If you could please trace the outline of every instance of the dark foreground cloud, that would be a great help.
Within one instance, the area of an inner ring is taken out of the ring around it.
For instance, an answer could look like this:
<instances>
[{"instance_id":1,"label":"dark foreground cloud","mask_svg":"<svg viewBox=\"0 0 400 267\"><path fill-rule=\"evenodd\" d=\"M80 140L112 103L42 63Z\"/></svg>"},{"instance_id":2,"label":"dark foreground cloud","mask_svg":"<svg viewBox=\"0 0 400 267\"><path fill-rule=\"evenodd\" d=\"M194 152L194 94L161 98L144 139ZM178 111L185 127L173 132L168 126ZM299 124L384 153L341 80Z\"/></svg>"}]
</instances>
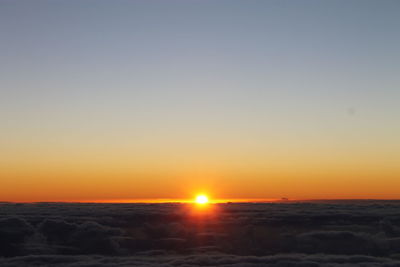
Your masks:
<instances>
[{"instance_id":1,"label":"dark foreground cloud","mask_svg":"<svg viewBox=\"0 0 400 267\"><path fill-rule=\"evenodd\" d=\"M69 256L55 255L29 256L0 259L1 266L8 267L41 266L66 266L64 267L113 266L119 267L126 266L144 266L148 265L155 266L217 266L245 266L250 267L255 266L298 267L339 266L347 267L358 266L380 266L395 267L400 266L400 261L393 259L381 258L369 256L355 256L333 255L317 254L313 255L299 254L283 254L268 256L244 256L221 254L168 255L162 254L154 254L157 256L146 256L142 255L126 257L83 256Z\"/></svg>"},{"instance_id":2,"label":"dark foreground cloud","mask_svg":"<svg viewBox=\"0 0 400 267\"><path fill-rule=\"evenodd\" d=\"M340 202L283 203L245 203L212 205L208 208L200 210L185 204L76 204L54 203L22 204L0 203L0 266L127 266L146 265L169 266L318 266L400 266L400 201L364 201Z\"/></svg>"},{"instance_id":3,"label":"dark foreground cloud","mask_svg":"<svg viewBox=\"0 0 400 267\"><path fill-rule=\"evenodd\" d=\"M35 231L33 227L23 219L16 217L0 218L0 251L1 255L6 256L15 256L23 254L25 242L28 236L32 235Z\"/></svg>"}]
</instances>

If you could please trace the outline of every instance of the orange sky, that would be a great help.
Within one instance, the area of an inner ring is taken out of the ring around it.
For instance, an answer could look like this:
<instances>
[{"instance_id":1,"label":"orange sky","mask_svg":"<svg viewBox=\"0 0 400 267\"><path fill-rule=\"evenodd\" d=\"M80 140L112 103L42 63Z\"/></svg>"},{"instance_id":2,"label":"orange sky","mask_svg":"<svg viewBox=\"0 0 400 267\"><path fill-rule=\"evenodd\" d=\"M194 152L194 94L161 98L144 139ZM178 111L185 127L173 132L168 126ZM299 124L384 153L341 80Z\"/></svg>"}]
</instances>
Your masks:
<instances>
[{"instance_id":1,"label":"orange sky","mask_svg":"<svg viewBox=\"0 0 400 267\"><path fill-rule=\"evenodd\" d=\"M54 153L52 157L45 158L43 154L38 153L37 157L33 157L22 160L21 156L16 159L8 158L8 162L1 167L0 174L2 178L0 190L1 201L82 201L107 200L114 201L120 199L191 199L198 193L203 192L215 199L270 199L285 197L293 199L332 198L400 198L399 187L399 170L387 162L366 158L363 162L342 158L333 163L331 158L326 159L316 157L314 161L305 157L296 159L284 158L264 161L258 158L251 160L245 157L241 160L226 156L223 160L210 159L202 161L196 160L191 166L188 162L188 156L176 156L175 164L164 158L158 159L165 164L140 161L125 162L125 157L116 160L112 152L102 158L98 158L95 154L93 159L74 157L66 159Z\"/></svg>"},{"instance_id":2,"label":"orange sky","mask_svg":"<svg viewBox=\"0 0 400 267\"><path fill-rule=\"evenodd\" d=\"M355 126L347 126L346 133L327 130L314 133L315 127L309 130L310 137L301 130L292 133L266 132L262 134L249 131L241 132L217 131L213 128L176 132L173 136L170 130L150 132L140 137L134 132L108 128L101 132L97 132L86 126L63 130L51 125L38 132L27 130L14 135L11 129L2 132L0 162L0 201L83 201L127 199L191 199L199 192L208 193L212 199L272 199L284 197L294 199L361 198L400 198L400 146L393 133L363 126L365 130L364 135L358 136L359 119L350 118L355 122Z\"/></svg>"}]
</instances>

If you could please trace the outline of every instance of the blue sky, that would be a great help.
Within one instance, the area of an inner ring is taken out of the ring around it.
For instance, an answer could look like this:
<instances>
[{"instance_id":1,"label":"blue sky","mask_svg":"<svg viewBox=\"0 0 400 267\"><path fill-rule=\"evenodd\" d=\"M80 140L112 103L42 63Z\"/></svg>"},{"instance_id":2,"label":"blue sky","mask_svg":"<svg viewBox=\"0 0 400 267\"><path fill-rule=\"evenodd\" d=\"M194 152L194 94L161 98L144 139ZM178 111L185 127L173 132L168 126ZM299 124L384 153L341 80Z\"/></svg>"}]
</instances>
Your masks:
<instances>
[{"instance_id":1,"label":"blue sky","mask_svg":"<svg viewBox=\"0 0 400 267\"><path fill-rule=\"evenodd\" d=\"M313 166L312 159L321 159L330 170L345 165L358 166L376 164L376 171L399 173L396 159L399 154L400 78L400 5L398 1L118 1L0 1L0 117L2 124L0 143L6 152L2 162L17 166L28 160L44 165L57 158L62 162L67 158L92 158L101 153L105 161L121 161L120 157L107 158L117 150L132 157L130 164L140 169L144 165L137 153L147 161L165 162L159 170L167 169L172 165L200 165L204 168L215 168L224 173L240 164L247 165L242 168L255 170L263 165L272 164L274 169L282 168L281 161L295 162L293 166Z\"/></svg>"}]
</instances>

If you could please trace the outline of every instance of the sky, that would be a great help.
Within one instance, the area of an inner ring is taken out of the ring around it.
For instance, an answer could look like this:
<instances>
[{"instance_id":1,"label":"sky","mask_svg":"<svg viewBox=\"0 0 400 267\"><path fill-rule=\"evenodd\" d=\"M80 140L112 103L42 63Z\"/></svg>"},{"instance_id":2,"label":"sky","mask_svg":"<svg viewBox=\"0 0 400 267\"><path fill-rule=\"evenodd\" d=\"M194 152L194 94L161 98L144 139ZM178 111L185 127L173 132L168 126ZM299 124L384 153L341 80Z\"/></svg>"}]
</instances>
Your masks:
<instances>
[{"instance_id":1,"label":"sky","mask_svg":"<svg viewBox=\"0 0 400 267\"><path fill-rule=\"evenodd\" d=\"M279 1L194 0L88 1L67 0L47 1L1 0L0 9L0 201L86 201L132 199L188 199L201 192L218 199L325 198L400 198L400 15L400 2L387 0Z\"/></svg>"}]
</instances>

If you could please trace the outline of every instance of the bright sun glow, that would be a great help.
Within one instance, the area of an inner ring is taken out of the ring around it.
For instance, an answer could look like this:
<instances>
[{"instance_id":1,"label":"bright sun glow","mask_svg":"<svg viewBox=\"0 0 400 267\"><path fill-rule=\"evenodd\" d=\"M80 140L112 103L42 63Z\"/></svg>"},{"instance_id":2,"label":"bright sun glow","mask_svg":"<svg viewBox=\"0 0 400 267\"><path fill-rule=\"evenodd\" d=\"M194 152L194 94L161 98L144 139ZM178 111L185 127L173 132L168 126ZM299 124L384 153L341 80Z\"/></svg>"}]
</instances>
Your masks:
<instances>
[{"instance_id":1,"label":"bright sun glow","mask_svg":"<svg viewBox=\"0 0 400 267\"><path fill-rule=\"evenodd\" d=\"M196 198L196 203L199 204L207 204L208 202L209 201L207 196L205 195L198 195Z\"/></svg>"}]
</instances>

